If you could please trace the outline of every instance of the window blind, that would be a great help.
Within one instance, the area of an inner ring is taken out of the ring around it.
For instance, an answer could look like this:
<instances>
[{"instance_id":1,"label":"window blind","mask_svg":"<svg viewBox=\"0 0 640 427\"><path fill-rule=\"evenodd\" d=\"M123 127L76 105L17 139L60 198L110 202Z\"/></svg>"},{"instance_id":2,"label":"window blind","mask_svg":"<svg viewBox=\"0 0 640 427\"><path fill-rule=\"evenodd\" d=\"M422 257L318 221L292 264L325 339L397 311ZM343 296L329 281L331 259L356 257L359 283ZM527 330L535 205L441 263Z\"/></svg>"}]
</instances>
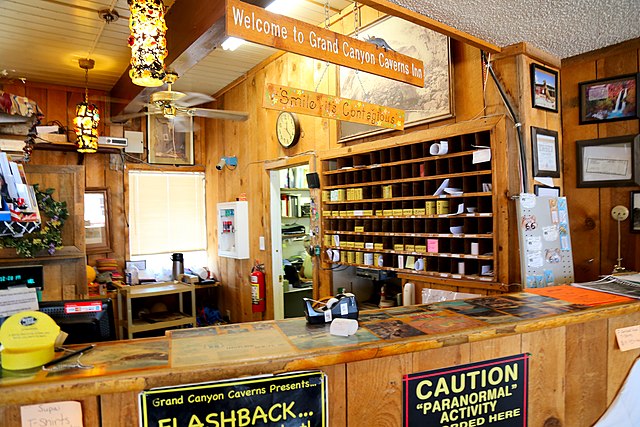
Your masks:
<instances>
[{"instance_id":1,"label":"window blind","mask_svg":"<svg viewBox=\"0 0 640 427\"><path fill-rule=\"evenodd\" d=\"M206 229L205 182L204 173L129 171L129 239L131 255L139 255L206 250Z\"/></svg>"}]
</instances>

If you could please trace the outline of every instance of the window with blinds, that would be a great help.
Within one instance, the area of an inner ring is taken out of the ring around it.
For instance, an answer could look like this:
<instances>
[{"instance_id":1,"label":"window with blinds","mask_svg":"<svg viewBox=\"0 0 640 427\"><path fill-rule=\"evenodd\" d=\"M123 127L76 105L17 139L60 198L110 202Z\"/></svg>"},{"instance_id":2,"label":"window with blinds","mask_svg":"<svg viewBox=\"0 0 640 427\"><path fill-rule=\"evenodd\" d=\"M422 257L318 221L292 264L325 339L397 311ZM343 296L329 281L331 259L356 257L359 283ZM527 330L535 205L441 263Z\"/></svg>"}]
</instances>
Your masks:
<instances>
[{"instance_id":1,"label":"window with blinds","mask_svg":"<svg viewBox=\"0 0 640 427\"><path fill-rule=\"evenodd\" d=\"M129 171L129 234L130 252L131 256L206 250L206 234L205 181L204 173Z\"/></svg>"}]
</instances>

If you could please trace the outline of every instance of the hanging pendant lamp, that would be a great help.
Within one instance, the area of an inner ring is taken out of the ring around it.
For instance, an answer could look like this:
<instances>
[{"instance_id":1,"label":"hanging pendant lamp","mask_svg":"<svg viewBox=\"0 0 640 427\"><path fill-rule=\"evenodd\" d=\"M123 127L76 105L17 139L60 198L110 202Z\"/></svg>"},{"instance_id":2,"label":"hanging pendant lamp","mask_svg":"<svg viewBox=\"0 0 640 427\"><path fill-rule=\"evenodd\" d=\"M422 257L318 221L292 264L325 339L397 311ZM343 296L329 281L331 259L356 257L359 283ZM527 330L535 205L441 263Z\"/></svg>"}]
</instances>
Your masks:
<instances>
[{"instance_id":1,"label":"hanging pendant lamp","mask_svg":"<svg viewBox=\"0 0 640 427\"><path fill-rule=\"evenodd\" d=\"M167 54L165 33L167 29L164 18L165 8L162 0L128 0L131 12L129 21L130 33L128 41L132 51L130 75L132 82L137 85L147 87L157 87L162 85L165 74L164 67L164 60Z\"/></svg>"},{"instance_id":2,"label":"hanging pendant lamp","mask_svg":"<svg viewBox=\"0 0 640 427\"><path fill-rule=\"evenodd\" d=\"M96 105L88 102L88 70L94 67L95 61L91 59L79 59L79 66L85 70L85 97L83 102L79 103L76 107L76 116L73 121L75 127L77 151L83 153L96 153L98 146L98 127L100 120L99 111Z\"/></svg>"}]
</instances>

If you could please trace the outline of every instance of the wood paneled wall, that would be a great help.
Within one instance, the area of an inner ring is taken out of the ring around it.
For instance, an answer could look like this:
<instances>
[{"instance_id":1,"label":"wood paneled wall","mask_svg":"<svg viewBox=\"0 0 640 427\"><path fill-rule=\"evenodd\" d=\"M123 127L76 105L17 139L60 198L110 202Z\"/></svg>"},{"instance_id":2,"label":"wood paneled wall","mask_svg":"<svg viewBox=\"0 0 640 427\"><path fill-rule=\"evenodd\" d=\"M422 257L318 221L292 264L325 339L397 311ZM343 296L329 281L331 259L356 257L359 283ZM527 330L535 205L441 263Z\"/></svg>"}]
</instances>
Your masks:
<instances>
[{"instance_id":1,"label":"wood paneled wall","mask_svg":"<svg viewBox=\"0 0 640 427\"><path fill-rule=\"evenodd\" d=\"M634 134L639 134L639 119L634 119L610 123L579 125L579 82L640 72L640 39L635 39L611 47L563 60L561 73L562 119L563 138L565 142L563 149L563 180L564 192L568 199L576 281L591 280L601 274L610 274L617 261L617 225L611 216L611 209L617 205L630 206L630 191L638 190L638 187L577 188L576 166L576 141ZM640 267L640 234L630 233L630 218L621 224L621 247L622 265L628 269L637 271Z\"/></svg>"},{"instance_id":2,"label":"wood paneled wall","mask_svg":"<svg viewBox=\"0 0 640 427\"><path fill-rule=\"evenodd\" d=\"M123 164L120 154L101 154L81 155L72 150L50 149L51 145L37 139L38 146L33 152L30 165L72 166L79 165L84 166L83 187L108 187L110 196L110 208L111 252L94 254L87 257L87 264L95 265L95 259L109 256L117 259L120 266L124 266L127 241L124 237L126 222L124 208ZM73 123L76 105L84 99L84 88L60 86L27 81L26 83L18 82L0 82L0 88L6 92L27 97L37 102L44 114L41 124L60 124L68 130L67 139L74 142ZM86 277L84 266L85 262L81 262L74 279L69 278L69 260L46 262L47 265L58 263L58 268L67 273L60 274L50 267L46 277L47 288L45 292L45 299L77 298L87 293L86 283L77 283ZM108 106L106 92L89 90L89 100L97 105L101 114L99 135L109 135ZM69 220L65 226L65 230L83 226L80 214L80 222L75 224ZM54 198L57 194L72 191L69 188L55 188ZM69 285L76 281L76 293ZM19 263L29 263L28 259L19 259ZM83 200L79 197L78 201L82 206ZM29 182L34 185L39 182ZM84 241L82 248L84 252Z\"/></svg>"},{"instance_id":3,"label":"wood paneled wall","mask_svg":"<svg viewBox=\"0 0 640 427\"><path fill-rule=\"evenodd\" d=\"M247 122L234 122L208 121L204 137L206 141L207 177L208 212L215 212L215 203L234 200L245 192L249 203L250 241L251 260L235 260L216 257L217 224L213 215L208 218L210 252L215 272L225 285L221 290L222 313L230 309L232 322L273 318L271 297L272 289L270 214L269 208L270 186L268 170L272 161L280 160L294 165L296 156L312 154L339 147L335 121L299 115L303 135L298 144L290 149L283 149L275 138L275 120L279 112L262 108L265 84L273 83L326 93L336 93L336 67L332 64L325 73L326 63L292 54L284 54L252 71L243 79L224 93L217 95L217 107L232 110L248 111L250 116ZM452 41L454 118L412 128L405 132L464 121L482 116L484 111L482 69L479 50L463 43ZM255 259L259 259L267 267L267 311L263 315L251 313L251 294L248 276ZM213 167L221 156L238 155L238 169L218 171ZM320 285L314 295L318 297L332 294L329 270L320 272ZM363 25L379 17L379 12L363 7ZM335 24L340 32L354 20L347 16ZM265 236L267 251L259 251L259 236ZM365 140L385 139L393 132ZM312 171L316 161L312 159Z\"/></svg>"}]
</instances>

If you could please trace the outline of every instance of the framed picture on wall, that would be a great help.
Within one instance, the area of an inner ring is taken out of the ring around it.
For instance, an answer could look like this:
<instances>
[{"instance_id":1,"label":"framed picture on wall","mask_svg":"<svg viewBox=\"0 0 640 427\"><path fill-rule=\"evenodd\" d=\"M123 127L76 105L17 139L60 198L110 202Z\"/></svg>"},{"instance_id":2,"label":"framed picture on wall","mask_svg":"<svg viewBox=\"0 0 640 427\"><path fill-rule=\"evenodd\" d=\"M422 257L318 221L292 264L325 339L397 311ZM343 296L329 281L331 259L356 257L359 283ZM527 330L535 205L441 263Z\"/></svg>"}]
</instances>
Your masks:
<instances>
[{"instance_id":1,"label":"framed picture on wall","mask_svg":"<svg viewBox=\"0 0 640 427\"><path fill-rule=\"evenodd\" d=\"M533 63L531 66L531 81L532 103L534 108L544 109L555 112L558 112L558 72L554 70L544 67L538 64Z\"/></svg>"},{"instance_id":2,"label":"framed picture on wall","mask_svg":"<svg viewBox=\"0 0 640 427\"><path fill-rule=\"evenodd\" d=\"M102 253L111 251L110 245L109 206L109 193L107 188L101 187L97 188L86 188L84 195L84 222L86 253Z\"/></svg>"},{"instance_id":3,"label":"framed picture on wall","mask_svg":"<svg viewBox=\"0 0 640 427\"><path fill-rule=\"evenodd\" d=\"M640 105L638 102L639 91L638 86L639 74L632 74L611 78L595 80L579 83L579 107L580 115L579 120L580 124L585 124L623 120L626 120L640 117Z\"/></svg>"},{"instance_id":4,"label":"framed picture on wall","mask_svg":"<svg viewBox=\"0 0 640 427\"><path fill-rule=\"evenodd\" d=\"M189 116L177 116L174 118L166 118L161 114L153 114L148 116L147 127L148 155L149 163L158 164L185 165L194 165L193 117Z\"/></svg>"},{"instance_id":5,"label":"framed picture on wall","mask_svg":"<svg viewBox=\"0 0 640 427\"><path fill-rule=\"evenodd\" d=\"M638 169L640 165L639 154L640 135L629 135L625 136L576 141L577 187L600 187L631 186L640 185L640 180L638 176Z\"/></svg>"},{"instance_id":6,"label":"framed picture on wall","mask_svg":"<svg viewBox=\"0 0 640 427\"><path fill-rule=\"evenodd\" d=\"M561 195L561 191L560 187L555 187L557 186L550 187L542 185L534 184L534 193L538 196L545 196L560 197Z\"/></svg>"},{"instance_id":7,"label":"framed picture on wall","mask_svg":"<svg viewBox=\"0 0 640 427\"><path fill-rule=\"evenodd\" d=\"M549 177L560 178L560 169L558 149L558 133L554 131L535 127L531 127L532 150L533 166L533 177Z\"/></svg>"},{"instance_id":8,"label":"framed picture on wall","mask_svg":"<svg viewBox=\"0 0 640 427\"><path fill-rule=\"evenodd\" d=\"M631 232L636 233L640 233L640 191L631 191L630 194L631 219L630 224L631 228Z\"/></svg>"},{"instance_id":9,"label":"framed picture on wall","mask_svg":"<svg viewBox=\"0 0 640 427\"><path fill-rule=\"evenodd\" d=\"M339 77L338 96L342 97L405 110L405 128L453 116L452 75L449 38L443 34L392 16L377 21L359 31L358 39L385 45L400 53L422 60L425 66L425 85L421 88L346 67L340 67ZM339 125L339 141L341 142L389 131L379 127L364 124L341 121Z\"/></svg>"}]
</instances>

